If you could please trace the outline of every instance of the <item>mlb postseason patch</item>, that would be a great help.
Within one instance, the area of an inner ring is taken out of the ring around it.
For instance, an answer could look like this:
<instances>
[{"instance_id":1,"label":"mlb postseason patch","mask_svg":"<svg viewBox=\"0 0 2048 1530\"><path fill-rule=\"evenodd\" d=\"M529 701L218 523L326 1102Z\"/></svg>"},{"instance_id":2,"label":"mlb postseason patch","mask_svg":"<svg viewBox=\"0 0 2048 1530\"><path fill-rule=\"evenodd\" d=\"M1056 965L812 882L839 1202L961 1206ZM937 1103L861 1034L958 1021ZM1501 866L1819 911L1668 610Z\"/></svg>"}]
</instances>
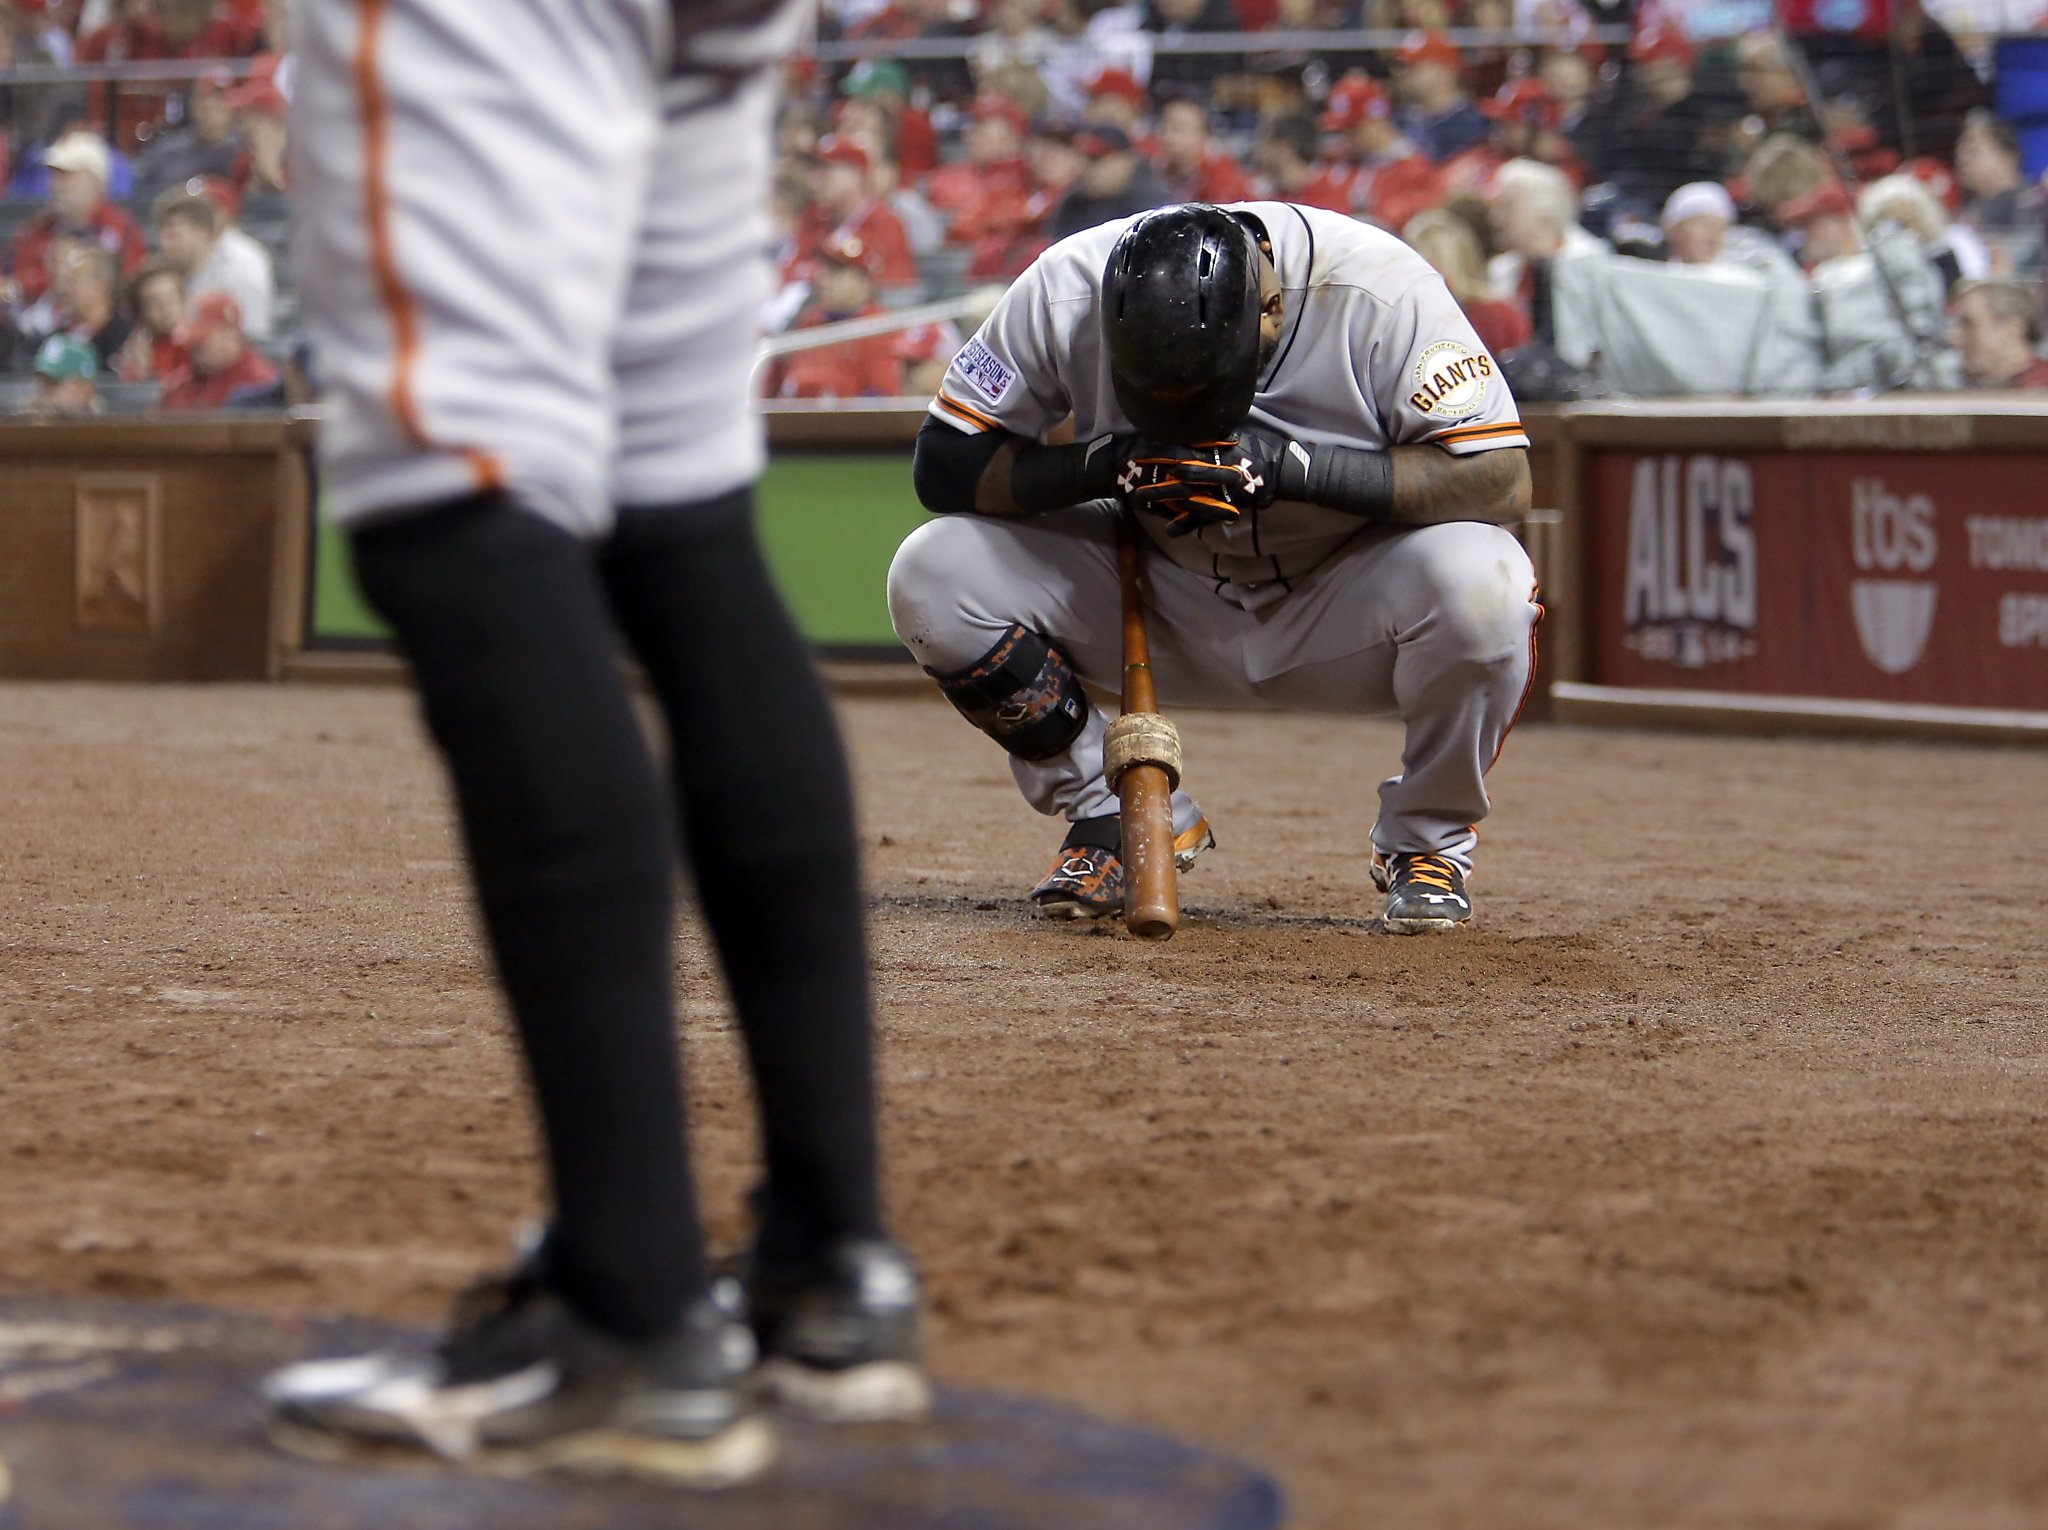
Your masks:
<instances>
[{"instance_id":1,"label":"mlb postseason patch","mask_svg":"<svg viewBox=\"0 0 2048 1530\"><path fill-rule=\"evenodd\" d=\"M1000 403L1015 378L1014 370L998 358L978 339L971 339L955 358L954 367L967 382L992 403Z\"/></svg>"},{"instance_id":2,"label":"mlb postseason patch","mask_svg":"<svg viewBox=\"0 0 2048 1530\"><path fill-rule=\"evenodd\" d=\"M1416 388L1409 401L1418 412L1450 420L1462 419L1478 412L1484 404L1488 381L1495 373L1492 358L1483 351L1476 352L1458 341L1442 341L1429 345L1420 355L1413 374Z\"/></svg>"}]
</instances>

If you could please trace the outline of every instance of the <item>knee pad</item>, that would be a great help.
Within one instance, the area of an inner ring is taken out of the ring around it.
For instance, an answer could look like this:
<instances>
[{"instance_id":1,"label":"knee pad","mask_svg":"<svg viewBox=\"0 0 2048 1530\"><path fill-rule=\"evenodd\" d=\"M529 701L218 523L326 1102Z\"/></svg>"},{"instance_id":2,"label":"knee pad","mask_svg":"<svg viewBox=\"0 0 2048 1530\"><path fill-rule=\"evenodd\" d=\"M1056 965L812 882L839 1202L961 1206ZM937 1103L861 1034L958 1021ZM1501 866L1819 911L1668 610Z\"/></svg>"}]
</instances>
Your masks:
<instances>
[{"instance_id":1,"label":"knee pad","mask_svg":"<svg viewBox=\"0 0 2048 1530\"><path fill-rule=\"evenodd\" d=\"M1045 760L1066 750L1083 729L1090 706L1069 662L1047 638L1016 624L982 658L964 670L945 676L926 668L958 711L1015 757L1027 761Z\"/></svg>"}]
</instances>

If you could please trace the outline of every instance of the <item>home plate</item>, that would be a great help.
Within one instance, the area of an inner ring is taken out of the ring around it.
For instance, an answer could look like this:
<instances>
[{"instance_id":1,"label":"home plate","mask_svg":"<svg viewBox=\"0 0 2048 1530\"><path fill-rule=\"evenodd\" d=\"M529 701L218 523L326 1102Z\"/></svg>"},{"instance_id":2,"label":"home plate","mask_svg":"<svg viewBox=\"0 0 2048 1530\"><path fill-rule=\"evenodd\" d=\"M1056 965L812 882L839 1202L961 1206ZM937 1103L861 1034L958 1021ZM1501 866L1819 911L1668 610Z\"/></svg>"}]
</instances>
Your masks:
<instances>
[{"instance_id":1,"label":"home plate","mask_svg":"<svg viewBox=\"0 0 2048 1530\"><path fill-rule=\"evenodd\" d=\"M322 1466L282 1455L263 1440L256 1385L268 1369L296 1358L423 1341L402 1332L348 1321L292 1323L265 1317L138 1305L0 1300L0 1530L602 1530L1225 1530L1273 1530L1286 1517L1278 1484L1252 1467L1161 1435L1026 1398L941 1388L933 1420L922 1425L832 1428L785 1418L778 1464L761 1480L713 1495L630 1483L477 1477L434 1465Z\"/></svg>"}]
</instances>

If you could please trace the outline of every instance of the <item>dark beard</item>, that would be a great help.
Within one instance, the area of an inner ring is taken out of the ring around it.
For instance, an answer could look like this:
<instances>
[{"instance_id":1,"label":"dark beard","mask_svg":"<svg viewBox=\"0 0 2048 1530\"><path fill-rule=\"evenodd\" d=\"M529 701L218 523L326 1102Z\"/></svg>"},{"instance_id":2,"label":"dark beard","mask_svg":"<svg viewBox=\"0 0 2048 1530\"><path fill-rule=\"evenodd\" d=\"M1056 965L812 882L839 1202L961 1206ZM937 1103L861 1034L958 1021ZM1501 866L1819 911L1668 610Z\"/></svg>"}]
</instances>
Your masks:
<instances>
[{"instance_id":1,"label":"dark beard","mask_svg":"<svg viewBox=\"0 0 2048 1530\"><path fill-rule=\"evenodd\" d=\"M1277 332L1268 338L1262 331L1258 354L1258 372L1263 377L1279 347L1281 334Z\"/></svg>"}]
</instances>

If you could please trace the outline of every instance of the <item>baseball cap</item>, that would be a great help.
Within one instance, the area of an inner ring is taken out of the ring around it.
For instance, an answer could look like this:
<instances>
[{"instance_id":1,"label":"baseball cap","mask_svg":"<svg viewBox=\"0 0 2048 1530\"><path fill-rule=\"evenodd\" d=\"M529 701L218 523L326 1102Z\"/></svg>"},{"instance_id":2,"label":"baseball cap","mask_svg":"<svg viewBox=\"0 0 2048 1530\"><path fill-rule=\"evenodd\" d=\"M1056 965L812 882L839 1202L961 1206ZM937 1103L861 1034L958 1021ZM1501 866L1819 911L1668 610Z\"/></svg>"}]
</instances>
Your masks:
<instances>
[{"instance_id":1,"label":"baseball cap","mask_svg":"<svg viewBox=\"0 0 2048 1530\"><path fill-rule=\"evenodd\" d=\"M239 330L242 322L239 305L229 293L217 290L203 293L192 301L187 309L185 319L173 336L174 343L187 349L202 342L220 328L231 326Z\"/></svg>"},{"instance_id":2,"label":"baseball cap","mask_svg":"<svg viewBox=\"0 0 2048 1530\"><path fill-rule=\"evenodd\" d=\"M228 179L217 175L192 177L183 183L182 189L187 195L200 197L211 203L218 211L223 221L232 222L239 214L242 198L240 190Z\"/></svg>"},{"instance_id":3,"label":"baseball cap","mask_svg":"<svg viewBox=\"0 0 2048 1530\"><path fill-rule=\"evenodd\" d=\"M910 83L907 71L901 63L891 58L862 59L848 72L841 86L843 95L857 99L888 93L907 98L910 93Z\"/></svg>"},{"instance_id":4,"label":"baseball cap","mask_svg":"<svg viewBox=\"0 0 2048 1530\"><path fill-rule=\"evenodd\" d=\"M51 170L93 174L104 184L109 177L110 153L105 141L90 132L74 131L59 138L45 151L44 162Z\"/></svg>"},{"instance_id":5,"label":"baseball cap","mask_svg":"<svg viewBox=\"0 0 2048 1530\"><path fill-rule=\"evenodd\" d=\"M985 92L975 98L970 110L971 117L976 120L999 119L1009 122L1021 138L1030 131L1030 116L1021 105L1007 96L991 92Z\"/></svg>"},{"instance_id":6,"label":"baseball cap","mask_svg":"<svg viewBox=\"0 0 2048 1530\"><path fill-rule=\"evenodd\" d=\"M1141 107L1148 103L1148 94L1144 85L1129 70L1119 67L1107 67L1098 72L1086 85L1086 94L1090 97L1109 95L1121 97Z\"/></svg>"},{"instance_id":7,"label":"baseball cap","mask_svg":"<svg viewBox=\"0 0 2048 1530\"><path fill-rule=\"evenodd\" d=\"M870 169L870 160L866 151L849 139L833 134L820 139L812 151L812 157L820 163L832 163L849 165L866 175Z\"/></svg>"},{"instance_id":8,"label":"baseball cap","mask_svg":"<svg viewBox=\"0 0 2048 1530\"><path fill-rule=\"evenodd\" d=\"M99 358L94 348L85 341L67 333L57 333L49 336L38 349L32 367L35 374L53 381L95 377L101 369Z\"/></svg>"},{"instance_id":9,"label":"baseball cap","mask_svg":"<svg viewBox=\"0 0 2048 1530\"><path fill-rule=\"evenodd\" d=\"M1462 57L1441 31L1431 29L1409 33L1398 53L1398 60L1404 68L1411 68L1421 64L1434 63L1458 72L1462 67Z\"/></svg>"},{"instance_id":10,"label":"baseball cap","mask_svg":"<svg viewBox=\"0 0 2048 1530\"><path fill-rule=\"evenodd\" d=\"M1628 58L1635 63L1670 62L1690 69L1695 64L1695 50L1679 24L1660 15L1654 15L1639 27L1628 48Z\"/></svg>"},{"instance_id":11,"label":"baseball cap","mask_svg":"<svg viewBox=\"0 0 2048 1530\"><path fill-rule=\"evenodd\" d=\"M1112 124L1088 124L1074 136L1074 147L1082 154L1091 159L1098 159L1113 154L1129 151L1132 146L1128 134L1121 128Z\"/></svg>"},{"instance_id":12,"label":"baseball cap","mask_svg":"<svg viewBox=\"0 0 2048 1530\"><path fill-rule=\"evenodd\" d=\"M1368 120L1383 120L1392 117L1392 104L1385 90L1371 76L1353 71L1332 87L1318 124L1323 131L1347 131Z\"/></svg>"},{"instance_id":13,"label":"baseball cap","mask_svg":"<svg viewBox=\"0 0 2048 1530\"><path fill-rule=\"evenodd\" d=\"M1558 103L1548 88L1539 79L1527 77L1509 81L1494 96L1479 104L1480 113L1495 121L1516 121L1536 126L1556 127L1561 119Z\"/></svg>"},{"instance_id":14,"label":"baseball cap","mask_svg":"<svg viewBox=\"0 0 2048 1530\"><path fill-rule=\"evenodd\" d=\"M1852 203L1846 190L1837 182L1830 180L1804 195L1778 207L1774 215L1776 221L1785 226L1796 226L1823 216L1848 216L1852 210Z\"/></svg>"},{"instance_id":15,"label":"baseball cap","mask_svg":"<svg viewBox=\"0 0 2048 1530\"><path fill-rule=\"evenodd\" d=\"M878 275L879 261L875 253L864 241L852 236L842 236L828 240L819 251L821 259L837 264L857 268L872 277Z\"/></svg>"},{"instance_id":16,"label":"baseball cap","mask_svg":"<svg viewBox=\"0 0 2048 1530\"><path fill-rule=\"evenodd\" d=\"M1661 224L1666 230L1690 218L1701 216L1716 216L1732 224L1737 219L1737 210L1733 198L1724 186L1717 182L1700 181L1686 184L1676 189L1667 200L1661 214Z\"/></svg>"}]
</instances>

